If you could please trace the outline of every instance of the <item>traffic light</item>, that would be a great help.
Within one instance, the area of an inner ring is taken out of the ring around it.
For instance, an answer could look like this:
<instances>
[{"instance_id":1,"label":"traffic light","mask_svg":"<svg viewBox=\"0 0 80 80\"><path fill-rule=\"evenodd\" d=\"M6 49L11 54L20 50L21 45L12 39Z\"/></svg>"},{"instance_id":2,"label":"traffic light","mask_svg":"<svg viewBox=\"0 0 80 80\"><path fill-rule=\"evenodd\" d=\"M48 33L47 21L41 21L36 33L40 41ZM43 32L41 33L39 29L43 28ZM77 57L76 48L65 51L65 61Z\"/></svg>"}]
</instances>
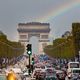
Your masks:
<instances>
[{"instance_id":1,"label":"traffic light","mask_svg":"<svg viewBox=\"0 0 80 80\"><path fill-rule=\"evenodd\" d=\"M34 65L34 58L32 56L32 65Z\"/></svg>"},{"instance_id":2,"label":"traffic light","mask_svg":"<svg viewBox=\"0 0 80 80\"><path fill-rule=\"evenodd\" d=\"M29 44L27 46L27 54L30 55L32 54L32 46L33 45Z\"/></svg>"}]
</instances>

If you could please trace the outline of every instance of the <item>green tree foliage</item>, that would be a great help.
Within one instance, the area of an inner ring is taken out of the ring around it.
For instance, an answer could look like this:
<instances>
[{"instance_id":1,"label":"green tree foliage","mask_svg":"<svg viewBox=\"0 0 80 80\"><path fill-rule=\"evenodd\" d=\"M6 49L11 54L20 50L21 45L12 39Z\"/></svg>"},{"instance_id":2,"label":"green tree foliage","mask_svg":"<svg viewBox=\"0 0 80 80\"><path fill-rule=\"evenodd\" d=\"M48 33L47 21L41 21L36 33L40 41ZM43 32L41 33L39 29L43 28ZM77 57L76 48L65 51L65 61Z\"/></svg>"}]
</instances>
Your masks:
<instances>
[{"instance_id":1,"label":"green tree foliage","mask_svg":"<svg viewBox=\"0 0 80 80\"><path fill-rule=\"evenodd\" d=\"M78 56L80 49L80 23L73 23L72 25L72 29L73 37L75 48L75 54L76 52Z\"/></svg>"},{"instance_id":2,"label":"green tree foliage","mask_svg":"<svg viewBox=\"0 0 80 80\"><path fill-rule=\"evenodd\" d=\"M10 59L18 56L24 53L24 46L20 45L22 44L18 42L12 42L8 40L7 41L7 36L3 34L0 34L0 58L3 57L5 57L6 59L6 57Z\"/></svg>"},{"instance_id":3,"label":"green tree foliage","mask_svg":"<svg viewBox=\"0 0 80 80\"><path fill-rule=\"evenodd\" d=\"M68 58L66 59L73 58L75 55L75 53L73 41L73 37L71 36L70 35L67 39L65 38L60 38L56 39L53 41L53 45L46 46L44 49L44 52L50 56L58 58Z\"/></svg>"}]
</instances>

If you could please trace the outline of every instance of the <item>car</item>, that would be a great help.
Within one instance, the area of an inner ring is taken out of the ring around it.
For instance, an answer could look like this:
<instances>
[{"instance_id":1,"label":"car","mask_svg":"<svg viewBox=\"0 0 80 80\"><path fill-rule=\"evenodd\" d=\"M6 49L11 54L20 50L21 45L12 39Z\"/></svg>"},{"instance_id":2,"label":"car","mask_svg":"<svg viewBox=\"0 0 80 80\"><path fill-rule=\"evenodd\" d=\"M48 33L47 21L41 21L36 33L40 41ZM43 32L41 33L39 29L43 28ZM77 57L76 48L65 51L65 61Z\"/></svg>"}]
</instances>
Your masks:
<instances>
[{"instance_id":1,"label":"car","mask_svg":"<svg viewBox=\"0 0 80 80\"><path fill-rule=\"evenodd\" d=\"M46 69L45 71L48 73L53 73L55 71L52 69Z\"/></svg>"},{"instance_id":2,"label":"car","mask_svg":"<svg viewBox=\"0 0 80 80\"><path fill-rule=\"evenodd\" d=\"M56 75L56 71L52 71L54 72L51 71L50 72L46 72L46 75L45 80L56 80L57 79Z\"/></svg>"},{"instance_id":3,"label":"car","mask_svg":"<svg viewBox=\"0 0 80 80\"><path fill-rule=\"evenodd\" d=\"M34 69L32 74L31 75L31 80L36 79L37 75L39 77L38 75L40 74L41 70L42 69Z\"/></svg>"},{"instance_id":4,"label":"car","mask_svg":"<svg viewBox=\"0 0 80 80\"><path fill-rule=\"evenodd\" d=\"M23 71L23 75L25 76L29 76L29 74L28 69L27 69Z\"/></svg>"},{"instance_id":5,"label":"car","mask_svg":"<svg viewBox=\"0 0 80 80\"><path fill-rule=\"evenodd\" d=\"M79 68L80 66L79 62L68 62L67 67L67 74L68 78L71 78L71 72L73 68Z\"/></svg>"},{"instance_id":6,"label":"car","mask_svg":"<svg viewBox=\"0 0 80 80\"><path fill-rule=\"evenodd\" d=\"M41 66L41 70L43 71L47 70L45 68L45 66Z\"/></svg>"},{"instance_id":7,"label":"car","mask_svg":"<svg viewBox=\"0 0 80 80\"><path fill-rule=\"evenodd\" d=\"M46 73L45 71L41 71L40 74L40 75L43 79L44 77L45 79Z\"/></svg>"},{"instance_id":8,"label":"car","mask_svg":"<svg viewBox=\"0 0 80 80\"><path fill-rule=\"evenodd\" d=\"M61 80L65 80L66 75L64 71L58 70L56 73L57 79Z\"/></svg>"},{"instance_id":9,"label":"car","mask_svg":"<svg viewBox=\"0 0 80 80\"><path fill-rule=\"evenodd\" d=\"M71 78L73 80L80 80L80 68L73 68L71 71L70 79Z\"/></svg>"}]
</instances>

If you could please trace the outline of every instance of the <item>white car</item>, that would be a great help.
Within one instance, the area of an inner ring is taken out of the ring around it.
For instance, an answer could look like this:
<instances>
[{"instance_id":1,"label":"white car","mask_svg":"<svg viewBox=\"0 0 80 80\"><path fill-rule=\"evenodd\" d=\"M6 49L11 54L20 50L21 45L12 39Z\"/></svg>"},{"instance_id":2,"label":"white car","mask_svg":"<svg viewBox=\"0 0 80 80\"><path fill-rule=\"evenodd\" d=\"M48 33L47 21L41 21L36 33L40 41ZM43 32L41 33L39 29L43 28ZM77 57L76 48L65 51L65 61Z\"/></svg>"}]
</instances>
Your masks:
<instances>
[{"instance_id":1,"label":"white car","mask_svg":"<svg viewBox=\"0 0 80 80\"><path fill-rule=\"evenodd\" d=\"M73 68L71 71L70 78L73 80L80 80L80 68Z\"/></svg>"}]
</instances>

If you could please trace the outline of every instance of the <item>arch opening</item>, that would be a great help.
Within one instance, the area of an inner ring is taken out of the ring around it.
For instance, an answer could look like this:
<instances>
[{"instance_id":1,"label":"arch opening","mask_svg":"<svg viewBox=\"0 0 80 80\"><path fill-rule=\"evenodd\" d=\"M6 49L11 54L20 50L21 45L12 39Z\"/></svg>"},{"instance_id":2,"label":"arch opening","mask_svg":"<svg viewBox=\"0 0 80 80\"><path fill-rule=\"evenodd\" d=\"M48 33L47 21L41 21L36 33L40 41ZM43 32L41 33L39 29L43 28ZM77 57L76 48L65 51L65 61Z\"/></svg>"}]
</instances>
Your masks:
<instances>
[{"instance_id":1,"label":"arch opening","mask_svg":"<svg viewBox=\"0 0 80 80\"><path fill-rule=\"evenodd\" d=\"M36 54L39 53L39 46L38 42L39 44L39 40L36 36L32 36L30 39L29 43L32 44L32 54Z\"/></svg>"}]
</instances>

